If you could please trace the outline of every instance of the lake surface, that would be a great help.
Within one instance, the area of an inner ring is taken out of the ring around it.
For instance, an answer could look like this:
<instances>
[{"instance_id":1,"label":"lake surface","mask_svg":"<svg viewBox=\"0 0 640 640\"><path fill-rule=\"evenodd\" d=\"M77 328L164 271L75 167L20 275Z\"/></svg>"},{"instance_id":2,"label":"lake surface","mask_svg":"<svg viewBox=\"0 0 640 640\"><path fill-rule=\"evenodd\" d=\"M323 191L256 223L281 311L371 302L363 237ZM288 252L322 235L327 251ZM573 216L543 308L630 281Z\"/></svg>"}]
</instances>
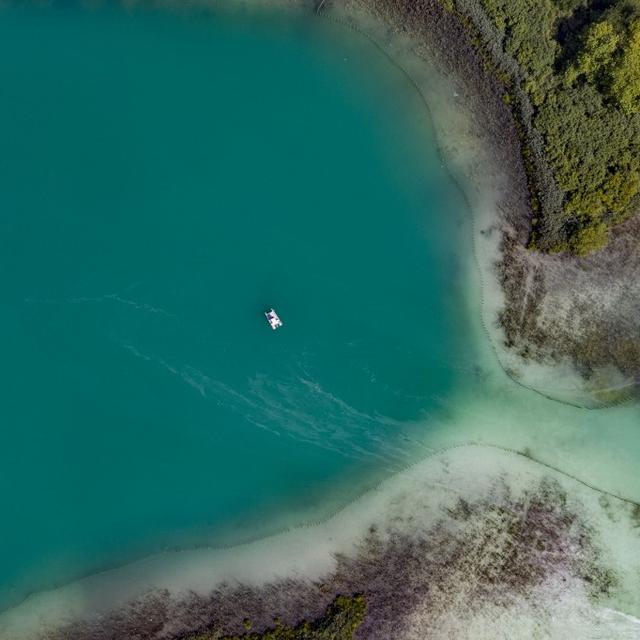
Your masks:
<instances>
[{"instance_id":1,"label":"lake surface","mask_svg":"<svg viewBox=\"0 0 640 640\"><path fill-rule=\"evenodd\" d=\"M475 483L471 461L499 448L527 453L544 470L571 475L594 500L615 496L640 501L640 409L636 403L596 412L556 403L514 383L501 368L481 321L482 288L472 247L471 213L439 156L427 111L413 84L369 39L324 19L292 12L79 9L60 3L48 8L3 8L0 14L0 411L0 610L21 602L27 594L161 551L246 541L328 515L386 477L435 451L472 444L468 482ZM198 558L191 562L170 552L41 596L0 615L0 636L31 638L29 627L50 614L74 610L91 615L98 600L123 593L139 578L157 587L220 579ZM608 541L626 565L638 557L637 539ZM228 551L229 567L245 549L251 563L269 565L273 560L246 546ZM262 313L274 305L285 325L273 333ZM637 601L620 597L619 610L638 615ZM607 541L608 524L589 523ZM520 456L513 456L516 485ZM443 89L440 104L452 101Z\"/></svg>"},{"instance_id":2,"label":"lake surface","mask_svg":"<svg viewBox=\"0 0 640 640\"><path fill-rule=\"evenodd\" d=\"M0 553L0 607L19 601L28 592L169 547L251 538L278 527L292 510L316 509L351 497L371 480L399 469L423 452L424 427L468 377L473 346L460 262L471 254L464 201L439 159L426 111L412 85L371 43L327 22L307 16L159 13L110 9L58 8L4 9L0 15L0 340L3 365L0 371L0 495L3 525ZM271 332L262 313L274 305L285 327Z\"/></svg>"}]
</instances>

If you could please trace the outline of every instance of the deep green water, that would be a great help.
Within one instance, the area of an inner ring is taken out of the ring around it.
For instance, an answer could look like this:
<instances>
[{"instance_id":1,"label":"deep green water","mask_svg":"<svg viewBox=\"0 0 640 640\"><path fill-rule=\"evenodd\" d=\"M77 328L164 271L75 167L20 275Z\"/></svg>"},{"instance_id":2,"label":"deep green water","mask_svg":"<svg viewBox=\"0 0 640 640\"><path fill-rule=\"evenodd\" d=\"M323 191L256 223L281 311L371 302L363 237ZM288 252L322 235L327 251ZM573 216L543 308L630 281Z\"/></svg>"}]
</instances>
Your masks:
<instances>
[{"instance_id":1,"label":"deep green water","mask_svg":"<svg viewBox=\"0 0 640 640\"><path fill-rule=\"evenodd\" d=\"M468 254L463 200L439 160L427 115L411 85L370 43L322 20L307 16L202 15L57 8L0 12L0 278L0 496L3 525L0 549L0 606L17 601L27 591L167 547L214 539L224 530L255 536L293 508L314 507L330 496L350 496L361 479L393 471L418 454L417 422L441 409L443 401L461 385L470 347L457 251ZM273 304L286 326L272 333L261 312Z\"/></svg>"}]
</instances>

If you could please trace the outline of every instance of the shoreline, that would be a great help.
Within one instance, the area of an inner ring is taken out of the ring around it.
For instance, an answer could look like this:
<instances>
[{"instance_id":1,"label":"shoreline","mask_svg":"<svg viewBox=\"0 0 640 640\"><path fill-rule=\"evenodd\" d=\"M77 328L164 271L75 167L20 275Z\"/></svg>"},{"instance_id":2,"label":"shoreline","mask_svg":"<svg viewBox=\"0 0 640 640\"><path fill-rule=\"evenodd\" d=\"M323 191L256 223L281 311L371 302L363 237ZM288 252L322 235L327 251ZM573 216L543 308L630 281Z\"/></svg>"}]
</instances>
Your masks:
<instances>
[{"instance_id":1,"label":"shoreline","mask_svg":"<svg viewBox=\"0 0 640 640\"><path fill-rule=\"evenodd\" d=\"M353 637L374 640L392 637L419 638L428 630L430 638L472 638L472 633L505 634L515 624L560 638L568 625L575 632L600 623L605 639L618 628L630 634L639 627L636 564L624 551L636 543L635 523L639 506L604 497L524 457L480 446L454 448L411 466L381 484L322 523L297 527L281 534L232 549L203 549L149 557L123 568L87 578L62 589L33 597L19 609L0 615L0 630L15 640L103 640L114 637L142 637L150 639L179 640L247 634L246 620L257 634L274 627L274 617L289 628L320 618L337 596L364 595L368 613ZM605 528L619 546L614 549L601 535ZM546 618L542 611L566 619L560 624ZM607 612L615 611L614 620L606 621ZM31 621L26 627L19 612ZM541 548L532 542L543 539Z\"/></svg>"},{"instance_id":2,"label":"shoreline","mask_svg":"<svg viewBox=\"0 0 640 640\"><path fill-rule=\"evenodd\" d=\"M328 15L335 12L367 35L367 27L386 30L386 42L378 45L411 79L411 74L390 50L393 39L406 39L403 54L415 57L461 89L465 100L435 107L423 87L412 79L432 114L443 155L469 201L474 218L477 259L483 282L483 311L485 327L505 372L516 382L553 399L588 408L605 407L636 399L640 388L640 221L639 215L614 228L608 248L585 258L559 254L545 254L528 249L532 215L528 172L524 162L523 137L513 110L504 97L512 92L495 60L458 16L441 0L426 0L418 9L406 0L350 0L322 4ZM452 124L448 108L465 112L459 125L467 129L470 149L450 148L446 135ZM483 19L476 0L464 0L476 7L475 20ZM546 177L539 182L553 184Z\"/></svg>"}]
</instances>

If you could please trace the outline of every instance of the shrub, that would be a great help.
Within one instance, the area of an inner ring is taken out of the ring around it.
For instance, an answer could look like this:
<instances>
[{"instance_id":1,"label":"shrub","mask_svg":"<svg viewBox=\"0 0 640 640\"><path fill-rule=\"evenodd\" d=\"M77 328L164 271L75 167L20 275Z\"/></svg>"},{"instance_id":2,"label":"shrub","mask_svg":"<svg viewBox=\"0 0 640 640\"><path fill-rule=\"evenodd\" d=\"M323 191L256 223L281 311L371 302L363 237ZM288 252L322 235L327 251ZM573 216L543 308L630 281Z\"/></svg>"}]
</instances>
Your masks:
<instances>
[{"instance_id":1,"label":"shrub","mask_svg":"<svg viewBox=\"0 0 640 640\"><path fill-rule=\"evenodd\" d=\"M247 619L243 620L243 625L248 632L238 636L224 636L217 630L194 635L185 640L352 640L356 630L363 622L366 610L366 601L363 595L353 595L349 596L339 595L330 605L322 617L313 621L304 621L294 627L289 627L282 624L279 619L275 618L274 627L261 633L250 632L251 622Z\"/></svg>"},{"instance_id":2,"label":"shrub","mask_svg":"<svg viewBox=\"0 0 640 640\"><path fill-rule=\"evenodd\" d=\"M601 222L579 228L570 238L568 244L568 248L575 254L581 256L585 256L607 245L608 239L608 230L606 225Z\"/></svg>"}]
</instances>

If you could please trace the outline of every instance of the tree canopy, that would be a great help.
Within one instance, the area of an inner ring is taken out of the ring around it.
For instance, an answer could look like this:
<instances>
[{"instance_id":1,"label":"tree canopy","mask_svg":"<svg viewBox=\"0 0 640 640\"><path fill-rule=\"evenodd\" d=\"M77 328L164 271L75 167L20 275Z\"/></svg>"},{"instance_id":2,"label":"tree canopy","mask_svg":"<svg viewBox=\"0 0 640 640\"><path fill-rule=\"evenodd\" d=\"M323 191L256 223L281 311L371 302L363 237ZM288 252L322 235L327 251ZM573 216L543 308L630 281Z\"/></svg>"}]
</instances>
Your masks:
<instances>
[{"instance_id":1,"label":"tree canopy","mask_svg":"<svg viewBox=\"0 0 640 640\"><path fill-rule=\"evenodd\" d=\"M631 26L622 54L617 62L613 66L611 73L611 94L623 110L628 114L635 114L640 112L640 19L636 19Z\"/></svg>"},{"instance_id":2,"label":"tree canopy","mask_svg":"<svg viewBox=\"0 0 640 640\"><path fill-rule=\"evenodd\" d=\"M549 207L536 216L538 223L532 230L532 247L549 251L568 251L582 255L601 248L607 241L609 229L639 210L640 195L640 0L610 0L606 3L589 0L478 0L502 37L500 43L502 52L517 62L519 69L517 80L528 95L533 111L532 125L542 136L544 153L550 165L554 180L561 193L561 203L553 208ZM471 0L456 0L461 6Z\"/></svg>"}]
</instances>

